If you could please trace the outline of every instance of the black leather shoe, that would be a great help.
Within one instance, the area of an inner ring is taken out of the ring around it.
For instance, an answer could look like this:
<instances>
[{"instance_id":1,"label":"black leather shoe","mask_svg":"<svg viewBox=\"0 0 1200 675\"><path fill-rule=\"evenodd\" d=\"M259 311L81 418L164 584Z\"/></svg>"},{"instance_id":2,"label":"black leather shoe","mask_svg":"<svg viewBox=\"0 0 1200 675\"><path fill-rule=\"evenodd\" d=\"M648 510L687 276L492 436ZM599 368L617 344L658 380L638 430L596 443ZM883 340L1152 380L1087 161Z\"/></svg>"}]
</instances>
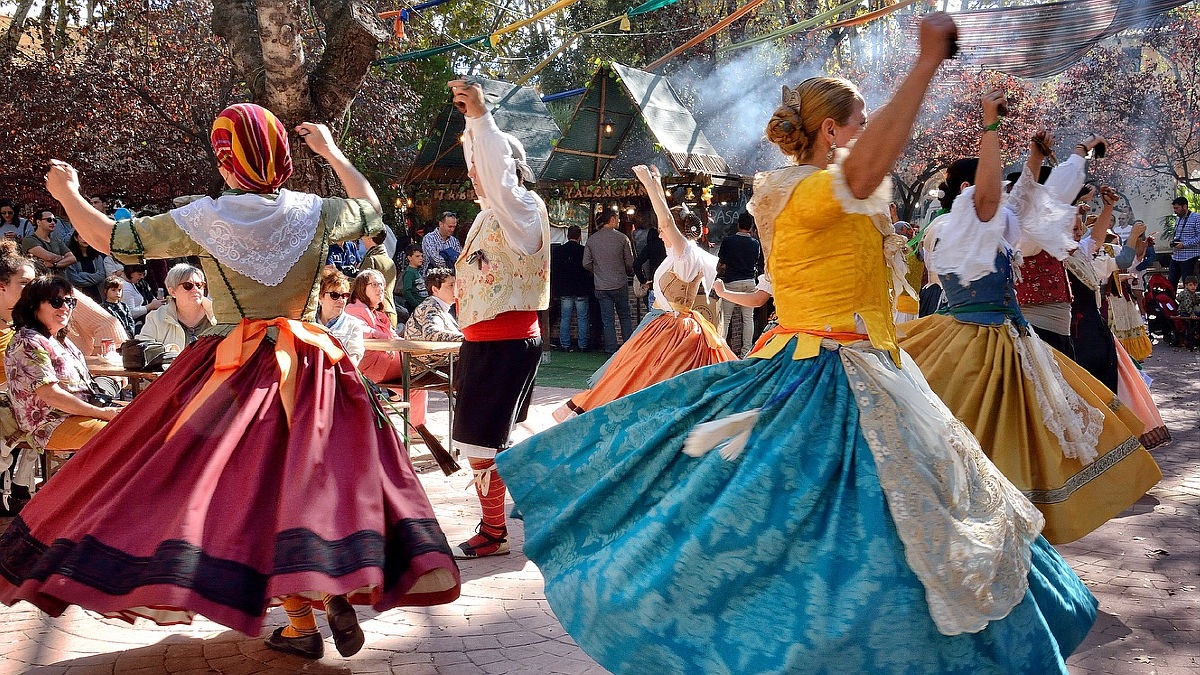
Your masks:
<instances>
[{"instance_id":1,"label":"black leather shoe","mask_svg":"<svg viewBox=\"0 0 1200 675\"><path fill-rule=\"evenodd\" d=\"M332 596L325 603L327 618L337 650L344 657L349 657L359 652L364 645L365 637L358 623L356 612L344 596Z\"/></svg>"},{"instance_id":2,"label":"black leather shoe","mask_svg":"<svg viewBox=\"0 0 1200 675\"><path fill-rule=\"evenodd\" d=\"M320 659L324 653L324 641L319 633L297 637L286 637L282 635L284 628L282 627L275 630L271 636L265 639L265 644L270 648L281 652L299 656L306 659L315 660Z\"/></svg>"}]
</instances>

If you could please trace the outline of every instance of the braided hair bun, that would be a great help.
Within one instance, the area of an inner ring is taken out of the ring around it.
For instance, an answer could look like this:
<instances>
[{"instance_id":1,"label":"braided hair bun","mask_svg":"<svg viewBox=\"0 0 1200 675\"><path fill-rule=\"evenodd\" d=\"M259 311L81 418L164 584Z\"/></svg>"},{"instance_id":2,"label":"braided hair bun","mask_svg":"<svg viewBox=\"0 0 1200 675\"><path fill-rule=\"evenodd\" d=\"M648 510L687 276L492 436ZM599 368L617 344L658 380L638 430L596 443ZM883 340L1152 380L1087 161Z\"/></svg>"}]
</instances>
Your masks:
<instances>
[{"instance_id":1,"label":"braided hair bun","mask_svg":"<svg viewBox=\"0 0 1200 675\"><path fill-rule=\"evenodd\" d=\"M863 101L861 95L853 84L841 78L816 77L807 79L794 89L783 86L782 105L775 111L766 128L766 138L776 144L784 154L797 163L803 163L809 160L816 144L817 135L826 119L832 119L838 125L848 124L856 103Z\"/></svg>"}]
</instances>

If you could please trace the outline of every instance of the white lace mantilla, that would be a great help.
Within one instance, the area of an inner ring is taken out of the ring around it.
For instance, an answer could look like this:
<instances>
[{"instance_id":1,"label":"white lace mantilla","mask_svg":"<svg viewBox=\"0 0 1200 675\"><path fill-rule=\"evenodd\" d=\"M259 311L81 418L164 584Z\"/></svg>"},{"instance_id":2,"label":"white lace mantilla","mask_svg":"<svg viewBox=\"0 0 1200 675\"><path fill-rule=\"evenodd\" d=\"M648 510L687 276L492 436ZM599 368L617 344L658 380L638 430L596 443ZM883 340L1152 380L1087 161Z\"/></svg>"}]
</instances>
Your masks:
<instances>
[{"instance_id":1,"label":"white lace mantilla","mask_svg":"<svg viewBox=\"0 0 1200 675\"><path fill-rule=\"evenodd\" d=\"M187 234L223 264L243 275L267 286L278 286L311 243L321 216L322 201L317 195L281 190L276 199L256 194L225 195L216 200L206 197L170 211L171 216Z\"/></svg>"},{"instance_id":2,"label":"white lace mantilla","mask_svg":"<svg viewBox=\"0 0 1200 675\"><path fill-rule=\"evenodd\" d=\"M838 351L859 408L862 431L872 452L890 512L904 546L906 560L923 585L931 616L942 635L979 632L991 621L1005 617L1025 596L1031 564L1031 546L1044 525L1044 518L1031 502L987 459L973 435L954 416L928 386L915 363L901 351L902 366L897 368L887 354L861 345L842 346Z\"/></svg>"},{"instance_id":3,"label":"white lace mantilla","mask_svg":"<svg viewBox=\"0 0 1200 675\"><path fill-rule=\"evenodd\" d=\"M1103 412L1089 405L1065 380L1049 347L1031 330L1027 336L1020 335L1011 322L1007 324L1024 373L1033 385L1039 409L1044 423L1058 441L1064 456L1076 459L1086 466L1095 460L1104 422Z\"/></svg>"}]
</instances>

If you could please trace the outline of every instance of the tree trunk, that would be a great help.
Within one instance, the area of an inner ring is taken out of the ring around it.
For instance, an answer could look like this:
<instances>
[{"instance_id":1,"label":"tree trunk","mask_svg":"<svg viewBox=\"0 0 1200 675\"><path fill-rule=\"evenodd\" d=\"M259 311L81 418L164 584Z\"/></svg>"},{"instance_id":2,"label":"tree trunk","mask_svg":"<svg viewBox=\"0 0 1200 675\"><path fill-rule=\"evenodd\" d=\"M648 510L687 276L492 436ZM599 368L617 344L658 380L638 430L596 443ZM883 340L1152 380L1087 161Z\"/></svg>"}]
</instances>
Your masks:
<instances>
[{"instance_id":1,"label":"tree trunk","mask_svg":"<svg viewBox=\"0 0 1200 675\"><path fill-rule=\"evenodd\" d=\"M7 68L11 63L13 57L19 48L19 43L24 34L24 27L34 0L20 0L13 15L12 20L7 29L3 41L0 45L0 67Z\"/></svg>"},{"instance_id":2,"label":"tree trunk","mask_svg":"<svg viewBox=\"0 0 1200 675\"><path fill-rule=\"evenodd\" d=\"M302 122L320 122L334 127L341 123L366 75L380 43L388 38L388 33L370 6L360 0L313 0L312 6L323 25L326 45L316 66L310 71L300 35L302 24L296 5L288 0L214 0L213 27L215 33L226 40L235 67L245 80L253 101L271 110L289 130L294 171L287 188L327 195L341 193L341 187L329 166L311 153L293 131Z\"/></svg>"}]
</instances>

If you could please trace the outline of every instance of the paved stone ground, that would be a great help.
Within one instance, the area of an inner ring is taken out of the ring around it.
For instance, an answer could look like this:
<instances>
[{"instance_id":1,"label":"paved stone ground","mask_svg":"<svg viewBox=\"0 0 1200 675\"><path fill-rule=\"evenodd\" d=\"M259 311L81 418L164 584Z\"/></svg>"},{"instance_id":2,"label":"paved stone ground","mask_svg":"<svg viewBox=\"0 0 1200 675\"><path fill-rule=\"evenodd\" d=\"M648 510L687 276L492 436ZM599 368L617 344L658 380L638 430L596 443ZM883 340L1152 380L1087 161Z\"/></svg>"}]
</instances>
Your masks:
<instances>
[{"instance_id":1,"label":"paved stone ground","mask_svg":"<svg viewBox=\"0 0 1200 675\"><path fill-rule=\"evenodd\" d=\"M403 673L407 675L462 675L478 673L604 673L566 635L545 602L539 571L520 554L523 532L520 521L512 522L513 555L462 563L463 591L461 600L447 606L394 610L380 614L360 610L368 646L352 659L341 659L326 639L327 657L314 663L266 650L260 638L249 638L202 619L190 626L160 627L101 619L75 608L54 620L25 605L0 609L0 675L12 673L121 674L150 675L159 673L244 675L254 673ZM1101 614L1086 642L1068 661L1072 674L1115 673L1200 673L1200 453L1200 362L1195 354L1160 346L1146 369L1157 380L1154 391L1176 442L1154 452L1166 477L1133 508L1078 542L1059 548L1099 599ZM453 543L468 537L478 517L465 472L444 478L427 456L415 458L438 516ZM532 430L549 423L549 411L574 390L540 388L531 417ZM445 430L445 414L434 396L430 428L437 432ZM281 610L273 611L267 631L287 622Z\"/></svg>"}]
</instances>

